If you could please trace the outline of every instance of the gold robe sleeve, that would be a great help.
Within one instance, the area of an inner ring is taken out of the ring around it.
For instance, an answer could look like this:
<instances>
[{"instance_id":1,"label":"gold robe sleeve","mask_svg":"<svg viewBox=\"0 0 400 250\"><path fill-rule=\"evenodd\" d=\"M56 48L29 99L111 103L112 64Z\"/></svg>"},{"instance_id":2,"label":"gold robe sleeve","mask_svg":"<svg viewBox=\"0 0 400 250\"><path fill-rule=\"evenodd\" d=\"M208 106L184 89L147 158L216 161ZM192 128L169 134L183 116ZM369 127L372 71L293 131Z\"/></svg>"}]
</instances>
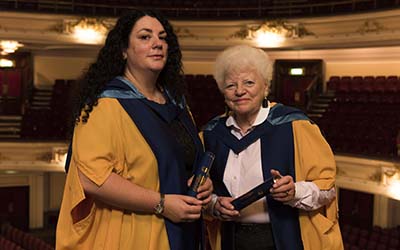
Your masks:
<instances>
[{"instance_id":1,"label":"gold robe sleeve","mask_svg":"<svg viewBox=\"0 0 400 250\"><path fill-rule=\"evenodd\" d=\"M293 121L294 152L296 181L311 181L317 185L321 190L328 190L335 186L336 166L334 156L330 147L322 135L318 127L308 121L303 120ZM339 250L344 249L339 226L338 217L337 201L336 197L331 203L315 211L300 211L299 216L302 240L305 250Z\"/></svg>"}]
</instances>

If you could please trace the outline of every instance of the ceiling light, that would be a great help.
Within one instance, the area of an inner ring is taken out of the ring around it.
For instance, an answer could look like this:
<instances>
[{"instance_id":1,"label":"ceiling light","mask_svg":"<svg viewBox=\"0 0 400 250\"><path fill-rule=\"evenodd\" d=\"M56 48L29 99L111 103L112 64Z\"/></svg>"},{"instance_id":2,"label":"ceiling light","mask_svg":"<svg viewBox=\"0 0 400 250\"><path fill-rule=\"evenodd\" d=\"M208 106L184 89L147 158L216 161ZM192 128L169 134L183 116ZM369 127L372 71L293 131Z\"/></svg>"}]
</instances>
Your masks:
<instances>
[{"instance_id":1,"label":"ceiling light","mask_svg":"<svg viewBox=\"0 0 400 250\"><path fill-rule=\"evenodd\" d=\"M64 21L64 28L63 32L73 35L77 41L84 43L93 44L98 44L102 43L104 39L106 34L111 26L111 25L103 20L94 18L82 18L77 21Z\"/></svg>"},{"instance_id":2,"label":"ceiling light","mask_svg":"<svg viewBox=\"0 0 400 250\"><path fill-rule=\"evenodd\" d=\"M261 24L254 24L243 27L238 31L234 33L231 37L237 37L243 39L255 41L259 47L279 47L287 39L291 39L300 38L309 35L313 35L313 33L308 31L301 23L290 24L282 20L270 20L272 21L267 21Z\"/></svg>"},{"instance_id":3,"label":"ceiling light","mask_svg":"<svg viewBox=\"0 0 400 250\"><path fill-rule=\"evenodd\" d=\"M6 59L0 59L0 67L14 67L15 65L14 61Z\"/></svg>"},{"instance_id":4,"label":"ceiling light","mask_svg":"<svg viewBox=\"0 0 400 250\"><path fill-rule=\"evenodd\" d=\"M283 34L275 32L269 31L256 31L254 35L255 40L257 43L259 47L278 47L285 41L285 37Z\"/></svg>"},{"instance_id":5,"label":"ceiling light","mask_svg":"<svg viewBox=\"0 0 400 250\"><path fill-rule=\"evenodd\" d=\"M54 147L52 151L53 151L52 158L51 162L56 163L60 165L64 166L66 162L68 149L67 147Z\"/></svg>"},{"instance_id":6,"label":"ceiling light","mask_svg":"<svg viewBox=\"0 0 400 250\"><path fill-rule=\"evenodd\" d=\"M397 200L400 200L400 182L399 180L395 180L395 182L394 180L388 188L388 191L391 196L392 197Z\"/></svg>"},{"instance_id":7,"label":"ceiling light","mask_svg":"<svg viewBox=\"0 0 400 250\"><path fill-rule=\"evenodd\" d=\"M18 48L23 46L24 45L18 42L19 41L7 40L2 40L0 43L1 54L7 54L14 53Z\"/></svg>"}]
</instances>

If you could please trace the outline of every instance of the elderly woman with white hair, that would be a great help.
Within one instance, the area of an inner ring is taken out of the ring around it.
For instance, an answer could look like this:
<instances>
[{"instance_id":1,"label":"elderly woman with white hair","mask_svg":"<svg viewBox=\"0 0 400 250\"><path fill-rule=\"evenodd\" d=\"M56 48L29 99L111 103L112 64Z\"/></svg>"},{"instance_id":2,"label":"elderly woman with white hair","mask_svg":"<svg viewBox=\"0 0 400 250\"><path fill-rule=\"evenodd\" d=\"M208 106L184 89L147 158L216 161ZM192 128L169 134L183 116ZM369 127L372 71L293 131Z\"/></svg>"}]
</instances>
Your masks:
<instances>
[{"instance_id":1,"label":"elderly woman with white hair","mask_svg":"<svg viewBox=\"0 0 400 250\"><path fill-rule=\"evenodd\" d=\"M214 76L228 108L227 113L210 121L203 130L205 149L215 153L216 157L210 173L214 186L215 192L212 205L212 213L221 223L220 227L212 227L211 229L219 228L218 233L209 231L213 249L234 250L259 250L275 249L279 250L316 249L344 249L339 228L335 187L336 168L333 153L317 127L302 111L278 103L268 102L267 97L269 92L272 63L263 50L244 45L229 47L217 57ZM276 180L265 196L239 211L230 202L271 177Z\"/></svg>"}]
</instances>

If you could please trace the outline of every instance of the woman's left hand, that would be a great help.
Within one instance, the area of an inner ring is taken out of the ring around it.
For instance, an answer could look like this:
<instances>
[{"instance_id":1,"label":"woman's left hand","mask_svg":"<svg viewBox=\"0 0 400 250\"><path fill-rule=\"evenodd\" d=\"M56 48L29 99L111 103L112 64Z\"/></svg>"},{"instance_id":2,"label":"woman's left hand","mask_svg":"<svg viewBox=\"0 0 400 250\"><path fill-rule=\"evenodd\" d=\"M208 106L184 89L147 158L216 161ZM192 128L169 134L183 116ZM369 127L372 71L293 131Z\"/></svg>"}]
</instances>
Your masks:
<instances>
[{"instance_id":1,"label":"woman's left hand","mask_svg":"<svg viewBox=\"0 0 400 250\"><path fill-rule=\"evenodd\" d=\"M282 177L279 171L272 169L271 172L272 176L277 177L275 182L270 190L272 197L276 200L282 202L287 202L291 200L295 197L295 185L292 176L288 175Z\"/></svg>"},{"instance_id":2,"label":"woman's left hand","mask_svg":"<svg viewBox=\"0 0 400 250\"><path fill-rule=\"evenodd\" d=\"M210 178L206 178L206 180L202 185L201 184L197 190L197 194L196 198L203 201L203 207L208 205L213 197L211 195L213 191L213 184ZM188 180L188 185L189 187L193 179L193 177Z\"/></svg>"}]
</instances>

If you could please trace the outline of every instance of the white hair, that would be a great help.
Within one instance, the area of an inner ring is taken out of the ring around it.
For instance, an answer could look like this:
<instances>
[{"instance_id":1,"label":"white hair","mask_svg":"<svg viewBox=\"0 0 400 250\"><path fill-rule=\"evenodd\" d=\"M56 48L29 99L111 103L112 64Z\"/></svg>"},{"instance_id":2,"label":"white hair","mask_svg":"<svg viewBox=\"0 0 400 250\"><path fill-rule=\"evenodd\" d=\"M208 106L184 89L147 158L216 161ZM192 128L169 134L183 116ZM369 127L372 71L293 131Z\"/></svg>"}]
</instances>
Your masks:
<instances>
[{"instance_id":1,"label":"white hair","mask_svg":"<svg viewBox=\"0 0 400 250\"><path fill-rule=\"evenodd\" d=\"M225 79L225 77L231 73L243 70L249 70L247 69L255 70L264 79L269 91L271 83L272 67L272 62L267 54L261 49L256 48L248 45L235 45L227 48L218 55L215 64L214 77L217 83L220 90L222 90Z\"/></svg>"}]
</instances>

